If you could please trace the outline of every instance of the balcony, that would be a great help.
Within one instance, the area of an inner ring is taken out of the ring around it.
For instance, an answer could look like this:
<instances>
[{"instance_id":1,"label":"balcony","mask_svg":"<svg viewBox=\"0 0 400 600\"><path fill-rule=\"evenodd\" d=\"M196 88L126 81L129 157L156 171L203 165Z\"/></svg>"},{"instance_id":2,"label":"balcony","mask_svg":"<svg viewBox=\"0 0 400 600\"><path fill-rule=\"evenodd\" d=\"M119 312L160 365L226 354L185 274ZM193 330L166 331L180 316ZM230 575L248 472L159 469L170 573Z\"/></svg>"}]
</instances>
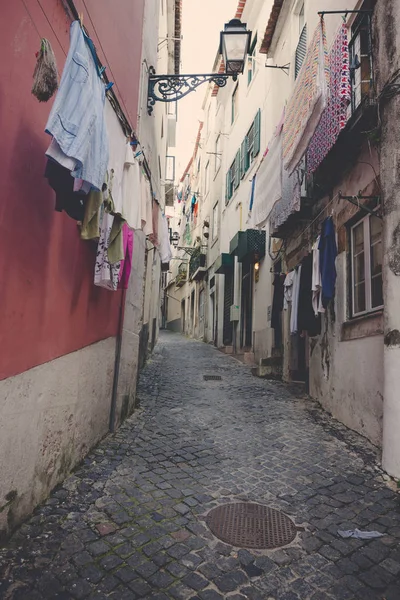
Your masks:
<instances>
[{"instance_id":1,"label":"balcony","mask_svg":"<svg viewBox=\"0 0 400 600\"><path fill-rule=\"evenodd\" d=\"M180 288L184 285L187 279L187 264L185 263L181 263L178 268L178 273L176 277L175 282L176 287Z\"/></svg>"},{"instance_id":2,"label":"balcony","mask_svg":"<svg viewBox=\"0 0 400 600\"><path fill-rule=\"evenodd\" d=\"M206 266L206 256L200 249L196 249L196 250L192 255L189 264L189 277L191 281L198 281L204 278L206 271L207 271Z\"/></svg>"},{"instance_id":3,"label":"balcony","mask_svg":"<svg viewBox=\"0 0 400 600\"><path fill-rule=\"evenodd\" d=\"M259 261L265 256L266 250L266 232L252 229L245 231L239 231L230 242L230 253L237 256L239 262L249 262L254 263Z\"/></svg>"}]
</instances>

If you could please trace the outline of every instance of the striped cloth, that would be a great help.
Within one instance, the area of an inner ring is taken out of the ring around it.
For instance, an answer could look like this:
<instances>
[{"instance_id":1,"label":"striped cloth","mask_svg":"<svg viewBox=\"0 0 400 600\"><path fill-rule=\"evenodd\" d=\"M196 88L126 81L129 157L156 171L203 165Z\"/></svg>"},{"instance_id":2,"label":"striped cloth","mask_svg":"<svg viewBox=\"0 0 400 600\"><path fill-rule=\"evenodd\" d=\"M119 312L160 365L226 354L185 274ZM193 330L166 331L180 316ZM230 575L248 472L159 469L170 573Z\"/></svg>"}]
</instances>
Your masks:
<instances>
[{"instance_id":1,"label":"striped cloth","mask_svg":"<svg viewBox=\"0 0 400 600\"><path fill-rule=\"evenodd\" d=\"M349 69L349 56L347 32L347 27L344 22L340 27L335 38L329 55L330 85L327 105L319 124L311 140L307 153L307 169L308 173L314 172L321 163L336 142L340 132L345 127L347 120L347 108L351 98L350 74Z\"/></svg>"},{"instance_id":2,"label":"striped cloth","mask_svg":"<svg viewBox=\"0 0 400 600\"><path fill-rule=\"evenodd\" d=\"M310 141L317 127L327 102L329 76L327 47L324 20L321 18L308 48L304 62L296 81L294 90L287 107L283 130L282 151L284 166L289 173L293 172L305 154Z\"/></svg>"}]
</instances>

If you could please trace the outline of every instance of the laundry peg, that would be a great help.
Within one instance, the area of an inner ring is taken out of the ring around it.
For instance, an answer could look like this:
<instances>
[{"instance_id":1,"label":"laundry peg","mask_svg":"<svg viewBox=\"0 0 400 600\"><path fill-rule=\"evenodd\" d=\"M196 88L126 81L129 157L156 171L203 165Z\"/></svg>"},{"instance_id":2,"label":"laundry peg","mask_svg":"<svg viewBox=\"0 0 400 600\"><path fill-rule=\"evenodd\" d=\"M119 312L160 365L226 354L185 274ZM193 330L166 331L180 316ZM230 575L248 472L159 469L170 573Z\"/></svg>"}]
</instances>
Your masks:
<instances>
[{"instance_id":1,"label":"laundry peg","mask_svg":"<svg viewBox=\"0 0 400 600\"><path fill-rule=\"evenodd\" d=\"M79 13L78 15L81 28L83 29L83 13Z\"/></svg>"}]
</instances>

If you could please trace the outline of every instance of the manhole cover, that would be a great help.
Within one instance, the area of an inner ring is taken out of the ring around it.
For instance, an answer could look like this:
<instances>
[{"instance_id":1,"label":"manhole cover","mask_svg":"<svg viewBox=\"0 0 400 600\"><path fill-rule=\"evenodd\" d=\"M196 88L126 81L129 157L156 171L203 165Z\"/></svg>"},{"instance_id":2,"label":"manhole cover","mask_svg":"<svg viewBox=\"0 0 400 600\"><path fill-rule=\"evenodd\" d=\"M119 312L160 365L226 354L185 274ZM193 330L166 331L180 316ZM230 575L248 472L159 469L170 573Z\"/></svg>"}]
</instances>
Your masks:
<instances>
[{"instance_id":1,"label":"manhole cover","mask_svg":"<svg viewBox=\"0 0 400 600\"><path fill-rule=\"evenodd\" d=\"M204 380L207 381L218 381L222 379L220 375L203 375Z\"/></svg>"},{"instance_id":2,"label":"manhole cover","mask_svg":"<svg viewBox=\"0 0 400 600\"><path fill-rule=\"evenodd\" d=\"M262 505L251 503L231 503L216 508L210 511L206 520L208 526L214 535L223 541L237 547L260 549L271 549L284 546L292 542L296 536L296 527L293 521L280 511Z\"/></svg>"}]
</instances>

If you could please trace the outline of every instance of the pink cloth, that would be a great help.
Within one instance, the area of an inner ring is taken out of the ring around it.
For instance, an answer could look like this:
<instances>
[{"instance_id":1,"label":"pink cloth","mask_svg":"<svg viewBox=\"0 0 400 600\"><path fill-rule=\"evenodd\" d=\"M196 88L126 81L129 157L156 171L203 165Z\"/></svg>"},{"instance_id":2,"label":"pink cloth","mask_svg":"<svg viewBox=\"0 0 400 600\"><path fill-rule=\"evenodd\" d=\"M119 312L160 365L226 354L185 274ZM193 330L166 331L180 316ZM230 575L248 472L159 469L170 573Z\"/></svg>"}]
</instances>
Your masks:
<instances>
[{"instance_id":1,"label":"pink cloth","mask_svg":"<svg viewBox=\"0 0 400 600\"><path fill-rule=\"evenodd\" d=\"M310 142L307 152L307 170L309 174L315 171L335 144L340 133L347 123L347 108L351 98L350 74L349 69L349 55L347 33L347 28L346 24L342 24L338 31L329 54L330 82L329 94L326 108L322 116L318 126Z\"/></svg>"},{"instance_id":2,"label":"pink cloth","mask_svg":"<svg viewBox=\"0 0 400 600\"><path fill-rule=\"evenodd\" d=\"M125 258L121 262L119 274L119 282L118 289L128 289L129 282L132 266L132 261L134 242L134 231L128 227L129 226L124 222L123 229L123 245Z\"/></svg>"}]
</instances>

